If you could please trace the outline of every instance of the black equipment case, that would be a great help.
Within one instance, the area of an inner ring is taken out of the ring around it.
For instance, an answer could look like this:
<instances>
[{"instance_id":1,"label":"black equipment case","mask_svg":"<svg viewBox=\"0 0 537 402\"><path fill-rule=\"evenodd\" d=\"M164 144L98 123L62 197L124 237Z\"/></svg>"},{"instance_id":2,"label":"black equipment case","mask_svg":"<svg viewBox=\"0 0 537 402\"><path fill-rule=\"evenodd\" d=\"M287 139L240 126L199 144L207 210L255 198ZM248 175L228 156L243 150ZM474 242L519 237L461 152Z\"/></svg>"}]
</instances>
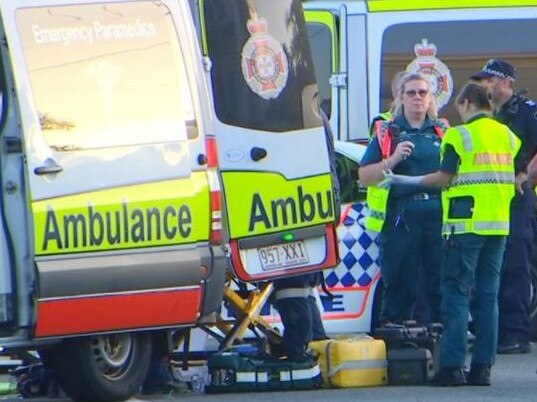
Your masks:
<instances>
[{"instance_id":1,"label":"black equipment case","mask_svg":"<svg viewBox=\"0 0 537 402\"><path fill-rule=\"evenodd\" d=\"M411 323L407 325L387 326L376 329L374 336L377 339L382 339L386 344L387 350L388 372L388 385L420 385L432 380L438 374L440 367L440 346L442 325L438 324L434 324L428 327L420 326Z\"/></svg>"},{"instance_id":2,"label":"black equipment case","mask_svg":"<svg viewBox=\"0 0 537 402\"><path fill-rule=\"evenodd\" d=\"M410 347L409 348L393 349L388 350L387 354L388 366L388 385L422 385L433 379L434 375L434 368L432 355L429 349Z\"/></svg>"}]
</instances>

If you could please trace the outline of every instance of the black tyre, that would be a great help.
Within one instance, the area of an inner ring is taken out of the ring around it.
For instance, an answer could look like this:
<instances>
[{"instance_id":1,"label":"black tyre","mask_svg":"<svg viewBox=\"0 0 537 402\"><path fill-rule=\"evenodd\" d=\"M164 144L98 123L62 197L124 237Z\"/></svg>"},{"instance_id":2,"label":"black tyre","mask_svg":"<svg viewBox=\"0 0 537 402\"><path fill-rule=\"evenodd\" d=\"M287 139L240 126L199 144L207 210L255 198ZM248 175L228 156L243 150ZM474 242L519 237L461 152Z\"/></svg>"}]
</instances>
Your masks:
<instances>
[{"instance_id":1,"label":"black tyre","mask_svg":"<svg viewBox=\"0 0 537 402\"><path fill-rule=\"evenodd\" d=\"M40 351L44 361L52 370L55 378L59 383L66 394L76 401L89 402L98 402L121 401L128 399L138 391L147 373L150 364L151 354L151 335L147 333L122 333L68 340L52 349Z\"/></svg>"}]
</instances>

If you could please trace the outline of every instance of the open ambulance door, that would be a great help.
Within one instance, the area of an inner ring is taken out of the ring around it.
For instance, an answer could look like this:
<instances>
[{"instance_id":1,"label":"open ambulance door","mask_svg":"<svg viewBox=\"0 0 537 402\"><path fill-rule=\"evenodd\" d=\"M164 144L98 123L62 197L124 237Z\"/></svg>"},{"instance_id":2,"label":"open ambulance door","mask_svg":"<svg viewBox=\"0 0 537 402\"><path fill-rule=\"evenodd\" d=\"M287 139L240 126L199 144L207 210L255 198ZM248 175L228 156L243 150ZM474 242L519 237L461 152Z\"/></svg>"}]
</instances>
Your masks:
<instances>
[{"instance_id":1,"label":"open ambulance door","mask_svg":"<svg viewBox=\"0 0 537 402\"><path fill-rule=\"evenodd\" d=\"M216 115L215 128L218 149L219 167L223 189L225 222L230 245L232 266L237 277L244 281L259 281L319 270L335 266L337 262L337 244L334 233L335 213L332 178L330 172L327 144L319 112L318 92L301 2L297 0L274 1L270 0L204 0L201 8L204 53L211 59L211 81Z\"/></svg>"},{"instance_id":2,"label":"open ambulance door","mask_svg":"<svg viewBox=\"0 0 537 402\"><path fill-rule=\"evenodd\" d=\"M7 43L3 40L0 46L0 139L1 143L0 176L3 189L0 196L0 337L9 336L16 332L19 326L28 322L18 322L23 312L17 310L19 304L17 300L17 286L22 284L16 278L16 255L24 255L26 251L24 247L27 235L23 195L18 191L22 176L23 168L20 156L21 139L18 128L19 122L13 117L17 112L15 96L12 90L13 86L13 79L9 56ZM0 17L0 37L6 37L2 20Z\"/></svg>"},{"instance_id":3,"label":"open ambulance door","mask_svg":"<svg viewBox=\"0 0 537 402\"><path fill-rule=\"evenodd\" d=\"M333 12L326 10L304 10L304 13L310 45L311 46L316 78L319 88L319 98L320 106L329 118L334 132L341 139L342 127L346 127L346 115L340 113L341 110L340 103L346 103L346 85L347 75L345 69L345 60L340 60L340 53L344 59L345 53L341 53L338 48L339 44L338 35L339 29L337 25L336 17Z\"/></svg>"}]
</instances>

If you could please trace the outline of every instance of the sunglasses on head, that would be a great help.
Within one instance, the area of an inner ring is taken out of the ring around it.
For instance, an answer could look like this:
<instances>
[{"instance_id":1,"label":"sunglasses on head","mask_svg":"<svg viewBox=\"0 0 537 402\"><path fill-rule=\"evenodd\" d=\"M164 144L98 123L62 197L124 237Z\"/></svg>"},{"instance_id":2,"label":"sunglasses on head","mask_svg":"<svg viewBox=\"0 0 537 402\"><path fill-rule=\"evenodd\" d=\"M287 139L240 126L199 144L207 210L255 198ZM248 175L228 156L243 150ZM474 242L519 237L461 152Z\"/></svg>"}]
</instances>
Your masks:
<instances>
[{"instance_id":1,"label":"sunglasses on head","mask_svg":"<svg viewBox=\"0 0 537 402\"><path fill-rule=\"evenodd\" d=\"M403 93L407 96L412 98L416 96L417 95L422 98L426 96L429 92L429 91L424 89L416 90L410 89L412 90L407 90Z\"/></svg>"}]
</instances>

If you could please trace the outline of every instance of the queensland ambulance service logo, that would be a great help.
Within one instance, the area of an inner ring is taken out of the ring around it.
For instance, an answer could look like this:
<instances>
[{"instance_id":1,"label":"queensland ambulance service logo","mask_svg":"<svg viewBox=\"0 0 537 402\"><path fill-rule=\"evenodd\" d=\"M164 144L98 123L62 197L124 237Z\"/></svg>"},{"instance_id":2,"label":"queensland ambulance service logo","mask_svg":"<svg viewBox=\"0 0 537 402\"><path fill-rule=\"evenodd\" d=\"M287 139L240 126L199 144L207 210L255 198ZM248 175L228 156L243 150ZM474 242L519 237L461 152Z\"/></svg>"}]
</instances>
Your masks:
<instances>
[{"instance_id":1,"label":"queensland ambulance service logo","mask_svg":"<svg viewBox=\"0 0 537 402\"><path fill-rule=\"evenodd\" d=\"M281 45L273 37L268 34L268 27L266 19L263 18L249 19L247 23L247 28L251 35L243 47L241 57L241 65L243 77L252 91L264 99L273 99L279 96L281 92L286 85L288 76L288 61Z\"/></svg>"},{"instance_id":2,"label":"queensland ambulance service logo","mask_svg":"<svg viewBox=\"0 0 537 402\"><path fill-rule=\"evenodd\" d=\"M413 73L420 73L426 76L430 81L433 93L437 100L438 106L440 109L448 103L453 93L453 81L450 70L445 64L435 57L437 52L436 46L431 43L429 44L427 39L422 39L422 42L415 45L414 50L417 57L407 66L406 71Z\"/></svg>"}]
</instances>

